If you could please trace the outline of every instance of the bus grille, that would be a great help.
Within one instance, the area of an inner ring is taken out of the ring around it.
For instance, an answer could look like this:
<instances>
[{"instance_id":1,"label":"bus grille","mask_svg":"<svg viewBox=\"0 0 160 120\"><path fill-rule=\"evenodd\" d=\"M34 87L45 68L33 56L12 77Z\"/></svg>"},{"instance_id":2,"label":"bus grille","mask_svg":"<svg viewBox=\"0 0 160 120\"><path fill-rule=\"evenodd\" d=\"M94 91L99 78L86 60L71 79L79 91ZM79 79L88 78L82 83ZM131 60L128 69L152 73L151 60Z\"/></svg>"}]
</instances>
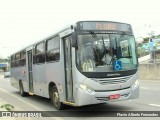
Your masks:
<instances>
[{"instance_id":1,"label":"bus grille","mask_svg":"<svg viewBox=\"0 0 160 120\"><path fill-rule=\"evenodd\" d=\"M103 85L109 84L113 84L124 83L128 81L133 75L129 75L131 76L120 77L114 78L96 78L92 79L94 78L91 79L94 80L94 81L99 83Z\"/></svg>"}]
</instances>

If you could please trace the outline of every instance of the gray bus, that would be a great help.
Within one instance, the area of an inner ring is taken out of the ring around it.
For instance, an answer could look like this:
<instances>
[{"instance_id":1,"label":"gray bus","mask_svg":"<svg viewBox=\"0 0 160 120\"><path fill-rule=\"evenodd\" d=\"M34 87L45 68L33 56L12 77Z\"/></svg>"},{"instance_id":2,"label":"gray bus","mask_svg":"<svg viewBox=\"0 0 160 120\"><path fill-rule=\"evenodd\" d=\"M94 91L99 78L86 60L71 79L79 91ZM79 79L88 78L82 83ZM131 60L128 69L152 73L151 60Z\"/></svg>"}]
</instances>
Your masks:
<instances>
[{"instance_id":1,"label":"gray bus","mask_svg":"<svg viewBox=\"0 0 160 120\"><path fill-rule=\"evenodd\" d=\"M131 99L138 98L139 94L139 82L137 73L138 67L138 63L136 49L135 39L132 30L131 25L123 23L108 21L80 21L76 23L49 37L31 45L11 55L11 85L20 90L21 96L32 95L36 95L45 97L51 99L53 106L57 109L63 109L64 105L65 104L73 106L80 106L92 104L96 104L114 101L127 100Z\"/></svg>"}]
</instances>

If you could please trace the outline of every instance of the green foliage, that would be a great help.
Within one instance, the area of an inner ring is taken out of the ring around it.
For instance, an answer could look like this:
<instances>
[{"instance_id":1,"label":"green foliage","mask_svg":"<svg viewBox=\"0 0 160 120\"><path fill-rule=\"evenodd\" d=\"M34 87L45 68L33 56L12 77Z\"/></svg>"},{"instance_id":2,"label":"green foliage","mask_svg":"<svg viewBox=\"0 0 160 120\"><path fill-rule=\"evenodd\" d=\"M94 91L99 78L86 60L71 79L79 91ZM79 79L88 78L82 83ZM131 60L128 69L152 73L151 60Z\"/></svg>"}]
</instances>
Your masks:
<instances>
[{"instance_id":1,"label":"green foliage","mask_svg":"<svg viewBox=\"0 0 160 120\"><path fill-rule=\"evenodd\" d=\"M143 49L139 47L137 48L138 58L139 58L149 54L149 52L144 49Z\"/></svg>"},{"instance_id":2,"label":"green foliage","mask_svg":"<svg viewBox=\"0 0 160 120\"><path fill-rule=\"evenodd\" d=\"M5 63L10 61L10 58L4 58L6 59L0 58L0 63Z\"/></svg>"},{"instance_id":3,"label":"green foliage","mask_svg":"<svg viewBox=\"0 0 160 120\"><path fill-rule=\"evenodd\" d=\"M151 38L155 38L157 37L153 35L152 37L151 35Z\"/></svg>"},{"instance_id":4,"label":"green foliage","mask_svg":"<svg viewBox=\"0 0 160 120\"><path fill-rule=\"evenodd\" d=\"M143 43L148 43L149 42L149 38L148 37L143 39Z\"/></svg>"},{"instance_id":5,"label":"green foliage","mask_svg":"<svg viewBox=\"0 0 160 120\"><path fill-rule=\"evenodd\" d=\"M15 107L9 104L3 104L5 105L1 105L0 108L4 108L8 111L12 111L14 108Z\"/></svg>"},{"instance_id":6,"label":"green foliage","mask_svg":"<svg viewBox=\"0 0 160 120\"><path fill-rule=\"evenodd\" d=\"M149 38L160 38L160 35L155 35L153 30L152 32L151 30L151 33L149 33L150 37L143 38L143 43L145 43L149 42Z\"/></svg>"}]
</instances>

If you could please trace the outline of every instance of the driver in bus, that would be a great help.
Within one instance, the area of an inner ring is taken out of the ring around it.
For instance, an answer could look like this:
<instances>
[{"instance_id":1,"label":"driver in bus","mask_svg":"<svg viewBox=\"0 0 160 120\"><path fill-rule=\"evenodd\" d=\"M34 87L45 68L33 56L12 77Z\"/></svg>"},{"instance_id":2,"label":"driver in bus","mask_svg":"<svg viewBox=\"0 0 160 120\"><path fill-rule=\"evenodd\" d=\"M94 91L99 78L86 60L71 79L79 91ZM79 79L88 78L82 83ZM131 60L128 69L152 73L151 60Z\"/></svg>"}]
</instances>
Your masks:
<instances>
[{"instance_id":1,"label":"driver in bus","mask_svg":"<svg viewBox=\"0 0 160 120\"><path fill-rule=\"evenodd\" d=\"M105 50L104 55L102 60L103 60L105 64L110 65L111 64L112 56L111 54L112 52L110 48L110 44L108 44L105 46Z\"/></svg>"}]
</instances>

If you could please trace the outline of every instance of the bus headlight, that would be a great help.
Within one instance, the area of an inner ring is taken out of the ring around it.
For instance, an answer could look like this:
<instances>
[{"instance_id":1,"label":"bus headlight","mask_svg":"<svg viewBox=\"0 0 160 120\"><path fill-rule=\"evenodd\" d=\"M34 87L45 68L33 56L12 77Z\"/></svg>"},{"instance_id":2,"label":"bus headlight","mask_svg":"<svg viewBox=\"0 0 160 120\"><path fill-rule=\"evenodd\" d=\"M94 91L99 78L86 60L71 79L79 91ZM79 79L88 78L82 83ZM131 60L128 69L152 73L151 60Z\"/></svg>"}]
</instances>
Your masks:
<instances>
[{"instance_id":1,"label":"bus headlight","mask_svg":"<svg viewBox=\"0 0 160 120\"><path fill-rule=\"evenodd\" d=\"M132 86L132 89L136 88L139 84L139 80L138 78Z\"/></svg>"},{"instance_id":2,"label":"bus headlight","mask_svg":"<svg viewBox=\"0 0 160 120\"><path fill-rule=\"evenodd\" d=\"M94 92L94 90L88 86L84 84L78 84L78 87L81 89L90 93Z\"/></svg>"}]
</instances>

